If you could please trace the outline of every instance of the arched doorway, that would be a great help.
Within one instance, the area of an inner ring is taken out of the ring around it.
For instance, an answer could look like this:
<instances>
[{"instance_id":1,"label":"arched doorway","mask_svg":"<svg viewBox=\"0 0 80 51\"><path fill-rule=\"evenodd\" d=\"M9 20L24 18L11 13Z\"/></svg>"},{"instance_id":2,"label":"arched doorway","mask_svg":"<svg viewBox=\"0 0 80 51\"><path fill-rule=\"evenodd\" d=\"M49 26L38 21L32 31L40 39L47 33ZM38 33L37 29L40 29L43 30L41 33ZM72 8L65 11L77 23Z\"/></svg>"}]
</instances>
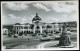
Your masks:
<instances>
[{"instance_id":1,"label":"arched doorway","mask_svg":"<svg viewBox=\"0 0 80 51\"><path fill-rule=\"evenodd\" d=\"M38 26L36 26L36 29L40 29L40 27Z\"/></svg>"},{"instance_id":2,"label":"arched doorway","mask_svg":"<svg viewBox=\"0 0 80 51\"><path fill-rule=\"evenodd\" d=\"M40 30L36 30L35 32L36 34L40 33Z\"/></svg>"},{"instance_id":3,"label":"arched doorway","mask_svg":"<svg viewBox=\"0 0 80 51\"><path fill-rule=\"evenodd\" d=\"M36 34L40 33L40 27L38 26L36 26L35 34L36 32Z\"/></svg>"}]
</instances>

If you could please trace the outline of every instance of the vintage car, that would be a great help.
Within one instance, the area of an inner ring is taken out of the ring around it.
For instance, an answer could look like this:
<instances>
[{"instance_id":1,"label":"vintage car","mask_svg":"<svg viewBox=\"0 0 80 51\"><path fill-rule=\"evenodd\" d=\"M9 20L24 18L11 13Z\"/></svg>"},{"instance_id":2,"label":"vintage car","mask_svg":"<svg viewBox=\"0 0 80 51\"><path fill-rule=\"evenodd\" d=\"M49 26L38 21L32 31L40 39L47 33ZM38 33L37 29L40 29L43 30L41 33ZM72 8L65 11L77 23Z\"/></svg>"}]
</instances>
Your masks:
<instances>
[{"instance_id":1,"label":"vintage car","mask_svg":"<svg viewBox=\"0 0 80 51\"><path fill-rule=\"evenodd\" d=\"M50 41L51 39L51 38L47 36L44 36L40 38L40 41Z\"/></svg>"},{"instance_id":2,"label":"vintage car","mask_svg":"<svg viewBox=\"0 0 80 51\"><path fill-rule=\"evenodd\" d=\"M60 39L60 35L54 35L55 39L58 40Z\"/></svg>"}]
</instances>

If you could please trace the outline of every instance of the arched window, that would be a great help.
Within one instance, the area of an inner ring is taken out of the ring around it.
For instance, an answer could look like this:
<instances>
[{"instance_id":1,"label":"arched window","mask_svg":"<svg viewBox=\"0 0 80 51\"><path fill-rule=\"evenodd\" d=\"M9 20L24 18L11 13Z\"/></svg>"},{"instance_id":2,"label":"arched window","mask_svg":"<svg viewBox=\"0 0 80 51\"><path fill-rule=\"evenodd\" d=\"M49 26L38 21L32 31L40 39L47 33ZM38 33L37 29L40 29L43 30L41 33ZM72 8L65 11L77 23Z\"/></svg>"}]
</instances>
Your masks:
<instances>
[{"instance_id":1,"label":"arched window","mask_svg":"<svg viewBox=\"0 0 80 51\"><path fill-rule=\"evenodd\" d=\"M32 30L31 33L32 34L33 34Z\"/></svg>"},{"instance_id":2,"label":"arched window","mask_svg":"<svg viewBox=\"0 0 80 51\"><path fill-rule=\"evenodd\" d=\"M27 30L26 33L27 34L28 34Z\"/></svg>"},{"instance_id":3,"label":"arched window","mask_svg":"<svg viewBox=\"0 0 80 51\"><path fill-rule=\"evenodd\" d=\"M26 32L29 34L29 31Z\"/></svg>"},{"instance_id":4,"label":"arched window","mask_svg":"<svg viewBox=\"0 0 80 51\"><path fill-rule=\"evenodd\" d=\"M18 35L18 30L17 33Z\"/></svg>"},{"instance_id":5,"label":"arched window","mask_svg":"<svg viewBox=\"0 0 80 51\"><path fill-rule=\"evenodd\" d=\"M42 28L45 28L45 26L42 26Z\"/></svg>"},{"instance_id":6,"label":"arched window","mask_svg":"<svg viewBox=\"0 0 80 51\"><path fill-rule=\"evenodd\" d=\"M17 29L18 31L18 27L16 27Z\"/></svg>"},{"instance_id":7,"label":"arched window","mask_svg":"<svg viewBox=\"0 0 80 51\"><path fill-rule=\"evenodd\" d=\"M40 29L39 25L38 27L37 25L36 29Z\"/></svg>"},{"instance_id":8,"label":"arched window","mask_svg":"<svg viewBox=\"0 0 80 51\"><path fill-rule=\"evenodd\" d=\"M51 32L52 33L53 33L52 29Z\"/></svg>"},{"instance_id":9,"label":"arched window","mask_svg":"<svg viewBox=\"0 0 80 51\"><path fill-rule=\"evenodd\" d=\"M40 33L40 31L38 30L34 31L37 33Z\"/></svg>"},{"instance_id":10,"label":"arched window","mask_svg":"<svg viewBox=\"0 0 80 51\"><path fill-rule=\"evenodd\" d=\"M27 31L24 31L24 34L27 35Z\"/></svg>"}]
</instances>

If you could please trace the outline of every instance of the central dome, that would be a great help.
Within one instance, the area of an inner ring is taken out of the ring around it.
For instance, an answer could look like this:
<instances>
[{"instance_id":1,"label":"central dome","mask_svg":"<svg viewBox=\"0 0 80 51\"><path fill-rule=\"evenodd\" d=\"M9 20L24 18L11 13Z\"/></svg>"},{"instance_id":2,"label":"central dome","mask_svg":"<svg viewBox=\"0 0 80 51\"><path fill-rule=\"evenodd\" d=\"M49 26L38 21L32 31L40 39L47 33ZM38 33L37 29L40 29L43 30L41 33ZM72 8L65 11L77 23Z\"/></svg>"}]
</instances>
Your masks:
<instances>
[{"instance_id":1,"label":"central dome","mask_svg":"<svg viewBox=\"0 0 80 51\"><path fill-rule=\"evenodd\" d=\"M32 23L34 21L41 21L41 19L38 15L38 13L36 13L36 16L32 19Z\"/></svg>"}]
</instances>

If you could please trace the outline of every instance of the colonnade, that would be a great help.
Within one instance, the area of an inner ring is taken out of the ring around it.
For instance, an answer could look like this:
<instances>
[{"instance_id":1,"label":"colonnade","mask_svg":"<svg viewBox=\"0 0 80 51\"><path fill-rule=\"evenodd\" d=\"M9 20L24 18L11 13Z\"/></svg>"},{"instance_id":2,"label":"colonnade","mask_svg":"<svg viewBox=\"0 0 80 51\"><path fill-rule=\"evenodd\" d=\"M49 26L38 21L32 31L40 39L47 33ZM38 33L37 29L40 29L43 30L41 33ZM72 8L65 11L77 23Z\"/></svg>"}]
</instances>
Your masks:
<instances>
[{"instance_id":1,"label":"colonnade","mask_svg":"<svg viewBox=\"0 0 80 51\"><path fill-rule=\"evenodd\" d=\"M31 26L24 26L20 25L16 25L12 28L15 30L15 34L20 34L20 32L24 32L22 33L26 32L27 34L30 33L38 33L42 34L44 31L45 30L46 30L50 33L54 33L55 27L54 29L54 25L52 25L52 28L45 28L47 29L43 28L42 29L42 25L38 25L34 25L33 29L28 28ZM36 29L37 26L40 28L38 29ZM60 28L61 30L61 34L62 32L62 28ZM24 27L29 27L25 29Z\"/></svg>"}]
</instances>

